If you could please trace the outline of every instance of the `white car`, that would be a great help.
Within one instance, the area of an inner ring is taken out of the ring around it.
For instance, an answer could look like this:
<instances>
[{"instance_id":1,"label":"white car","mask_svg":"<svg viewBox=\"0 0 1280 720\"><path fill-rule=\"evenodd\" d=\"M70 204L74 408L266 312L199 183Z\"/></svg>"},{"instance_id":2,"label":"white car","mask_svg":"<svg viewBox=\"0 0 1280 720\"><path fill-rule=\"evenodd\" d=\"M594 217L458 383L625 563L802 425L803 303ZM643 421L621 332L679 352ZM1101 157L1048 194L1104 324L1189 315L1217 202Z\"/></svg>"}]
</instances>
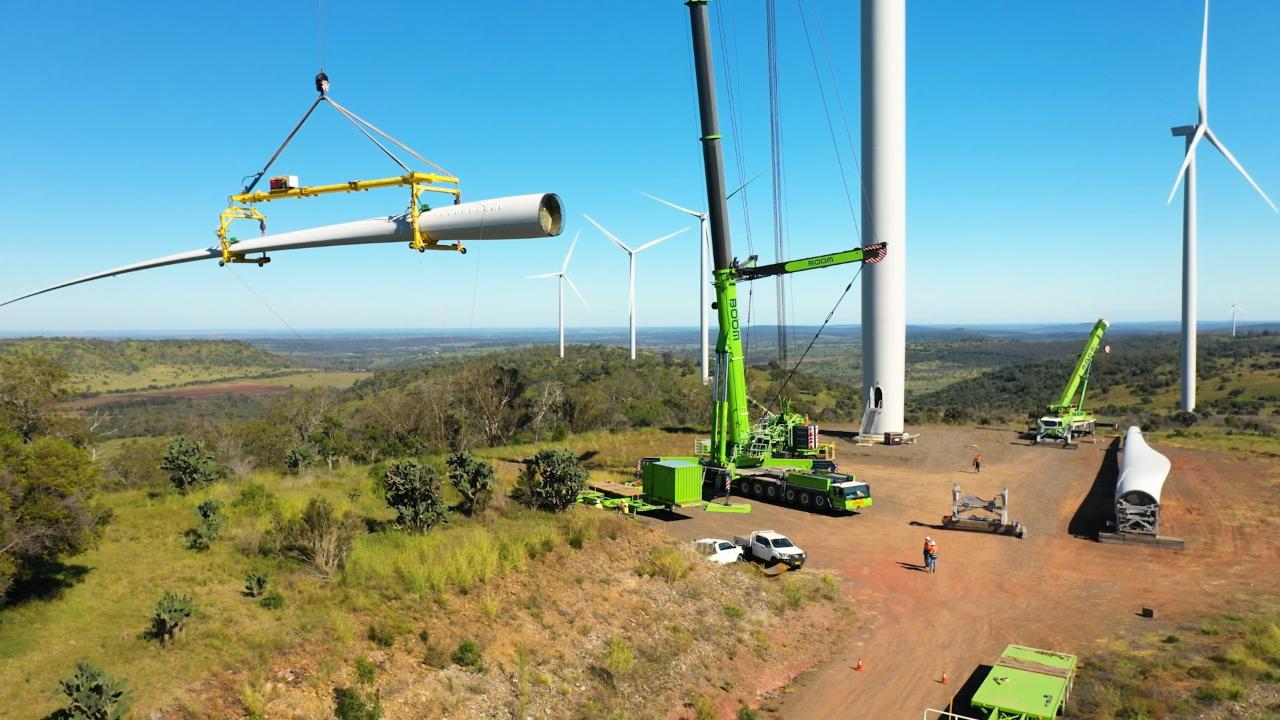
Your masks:
<instances>
[{"instance_id":1,"label":"white car","mask_svg":"<svg viewBox=\"0 0 1280 720\"><path fill-rule=\"evenodd\" d=\"M754 558L767 566L777 563L785 564L792 570L800 570L807 558L806 553L785 536L772 530L753 531L748 537L735 537L735 544L746 552L748 558Z\"/></svg>"},{"instance_id":2,"label":"white car","mask_svg":"<svg viewBox=\"0 0 1280 720\"><path fill-rule=\"evenodd\" d=\"M695 540L695 550L700 554L706 557L708 561L720 565L726 565L741 561L743 550L732 542L724 539L710 538Z\"/></svg>"}]
</instances>

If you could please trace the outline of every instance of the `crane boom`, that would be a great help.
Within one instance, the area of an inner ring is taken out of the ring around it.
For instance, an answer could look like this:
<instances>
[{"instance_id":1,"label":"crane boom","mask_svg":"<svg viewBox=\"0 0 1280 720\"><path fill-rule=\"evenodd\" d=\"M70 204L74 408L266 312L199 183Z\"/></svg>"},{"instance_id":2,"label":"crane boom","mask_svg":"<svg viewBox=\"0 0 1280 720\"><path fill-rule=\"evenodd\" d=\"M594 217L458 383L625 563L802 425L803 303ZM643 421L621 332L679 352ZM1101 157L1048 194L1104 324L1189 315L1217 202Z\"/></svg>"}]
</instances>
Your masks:
<instances>
[{"instance_id":1,"label":"crane boom","mask_svg":"<svg viewBox=\"0 0 1280 720\"><path fill-rule=\"evenodd\" d=\"M1096 352L1109 325L1107 320L1099 318L1094 326L1057 403L1050 406L1050 412L1065 412L1083 410L1084 391L1088 378L1089 370ZM1076 400L1077 392L1080 397Z\"/></svg>"}]
</instances>

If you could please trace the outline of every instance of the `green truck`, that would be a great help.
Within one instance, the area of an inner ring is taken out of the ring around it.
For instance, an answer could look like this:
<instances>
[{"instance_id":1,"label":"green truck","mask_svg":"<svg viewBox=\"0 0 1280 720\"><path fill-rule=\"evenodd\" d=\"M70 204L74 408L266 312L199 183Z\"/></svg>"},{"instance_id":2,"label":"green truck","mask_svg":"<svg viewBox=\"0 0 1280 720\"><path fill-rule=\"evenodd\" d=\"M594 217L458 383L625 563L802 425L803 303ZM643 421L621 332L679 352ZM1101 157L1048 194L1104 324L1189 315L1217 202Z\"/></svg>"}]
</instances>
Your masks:
<instances>
[{"instance_id":1,"label":"green truck","mask_svg":"<svg viewBox=\"0 0 1280 720\"><path fill-rule=\"evenodd\" d=\"M1009 644L974 694L969 704L982 714L983 720L1054 720L1060 712L1064 712L1074 681L1077 659L1074 655Z\"/></svg>"},{"instance_id":2,"label":"green truck","mask_svg":"<svg viewBox=\"0 0 1280 720\"><path fill-rule=\"evenodd\" d=\"M872 506L871 490L867 483L859 481L852 475L837 472L800 469L771 469L739 475L733 479L733 487L738 494L776 503L817 511L852 512Z\"/></svg>"}]
</instances>

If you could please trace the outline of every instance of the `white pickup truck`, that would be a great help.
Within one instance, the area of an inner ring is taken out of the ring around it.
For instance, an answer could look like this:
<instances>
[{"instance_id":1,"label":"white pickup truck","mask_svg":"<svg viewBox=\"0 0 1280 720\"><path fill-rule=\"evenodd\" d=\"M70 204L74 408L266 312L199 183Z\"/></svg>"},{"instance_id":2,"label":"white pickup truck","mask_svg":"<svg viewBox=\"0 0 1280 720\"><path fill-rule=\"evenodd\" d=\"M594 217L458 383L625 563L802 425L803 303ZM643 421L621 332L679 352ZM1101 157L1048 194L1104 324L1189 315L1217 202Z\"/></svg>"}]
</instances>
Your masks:
<instances>
[{"instance_id":1,"label":"white pickup truck","mask_svg":"<svg viewBox=\"0 0 1280 720\"><path fill-rule=\"evenodd\" d=\"M793 570L801 569L806 559L806 554L785 536L772 530L753 531L747 538L735 536L735 544L742 549L745 556L755 559L767 565L783 563Z\"/></svg>"},{"instance_id":2,"label":"white pickup truck","mask_svg":"<svg viewBox=\"0 0 1280 720\"><path fill-rule=\"evenodd\" d=\"M742 548L727 540L716 538L704 538L695 541L695 550L700 554L706 557L708 561L720 565L726 565L741 561L743 554Z\"/></svg>"}]
</instances>

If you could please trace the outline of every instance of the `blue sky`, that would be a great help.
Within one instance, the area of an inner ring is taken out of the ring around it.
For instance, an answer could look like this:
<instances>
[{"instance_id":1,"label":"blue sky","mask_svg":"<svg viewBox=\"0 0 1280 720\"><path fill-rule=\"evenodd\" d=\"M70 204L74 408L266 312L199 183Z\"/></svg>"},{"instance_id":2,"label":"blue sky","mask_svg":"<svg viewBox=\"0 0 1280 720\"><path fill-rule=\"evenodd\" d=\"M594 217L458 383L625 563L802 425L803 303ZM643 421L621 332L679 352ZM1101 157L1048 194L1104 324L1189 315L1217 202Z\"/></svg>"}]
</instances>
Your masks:
<instances>
[{"instance_id":1,"label":"blue sky","mask_svg":"<svg viewBox=\"0 0 1280 720\"><path fill-rule=\"evenodd\" d=\"M326 7L326 62L335 98L461 177L467 199L549 190L561 194L570 215L559 239L471 245L469 254L415 254L394 245L280 253L269 267L235 270L295 328L549 326L555 323L555 283L522 277L556 269L574 231L583 233L569 271L592 306L567 305L569 327L626 324L626 256L580 217L586 211L625 240L641 243L693 223L633 192L638 188L694 208L704 204L686 8L677 0L630 2L330 3ZM913 323L1085 322L1102 314L1118 322L1178 318L1181 203L1164 204L1182 153L1169 127L1194 122L1201 6L1195 1L1032 3L1017 1L957 3L914 0L908 14L908 319ZM11 4L0 32L5 110L0 114L0 295L7 296L116 265L209 245L225 197L258 168L315 96L310 81L319 63L314 3L76 3ZM226 269L203 262L104 280L0 309L0 331L280 328L280 321ZM1274 198L1280 198L1279 3L1219 1L1211 16L1209 94L1214 130ZM1207 147L1200 154L1201 320L1222 320L1236 300L1249 320L1279 319L1280 221L1226 163ZM841 249L856 241L795 0L778 2L790 257ZM738 96L747 177L770 168L762 0L723 0L712 5L723 17ZM312 184L395 174L397 169L327 107L322 109L275 166ZM694 229L639 256L639 320L645 326L697 323L697 235ZM833 64L817 51L840 142L848 148L829 77L833 69L858 147L858 17L854 1L802 0L816 43L820 16ZM397 190L266 206L273 231L400 212L405 200ZM847 269L797 275L790 284L793 322L820 323L849 278ZM748 192L756 248L771 260L771 212L766 174ZM754 293L755 321L770 324L774 315L771 282ZM735 250L747 254L741 207L733 203ZM834 322L858 322L857 292L843 304ZM731 186L739 180L732 145L725 149ZM725 65L717 52L722 97Z\"/></svg>"}]
</instances>

